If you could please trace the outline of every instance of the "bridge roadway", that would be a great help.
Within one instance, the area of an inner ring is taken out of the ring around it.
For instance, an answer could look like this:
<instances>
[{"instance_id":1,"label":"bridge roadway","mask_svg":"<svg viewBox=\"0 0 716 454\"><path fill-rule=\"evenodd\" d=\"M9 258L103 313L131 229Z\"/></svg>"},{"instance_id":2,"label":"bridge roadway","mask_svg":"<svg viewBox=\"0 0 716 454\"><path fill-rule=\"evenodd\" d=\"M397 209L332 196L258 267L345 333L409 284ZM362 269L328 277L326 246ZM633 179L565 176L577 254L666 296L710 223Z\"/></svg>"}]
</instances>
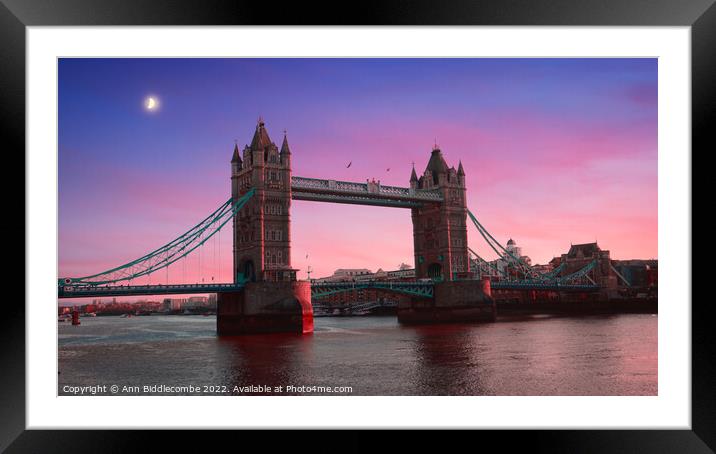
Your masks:
<instances>
[{"instance_id":1,"label":"bridge roadway","mask_svg":"<svg viewBox=\"0 0 716 454\"><path fill-rule=\"evenodd\" d=\"M368 205L404 208L418 208L428 203L442 203L443 197L439 190L432 189L428 190L382 185L376 182L360 183L310 178L293 176L291 180L292 199L299 200Z\"/></svg>"},{"instance_id":2,"label":"bridge roadway","mask_svg":"<svg viewBox=\"0 0 716 454\"><path fill-rule=\"evenodd\" d=\"M198 294L237 291L243 288L245 284L223 283L205 284L140 285L134 286L129 285L123 286L84 286L80 287L66 286L60 286L58 292L58 298L97 297L147 295Z\"/></svg>"},{"instance_id":3,"label":"bridge roadway","mask_svg":"<svg viewBox=\"0 0 716 454\"><path fill-rule=\"evenodd\" d=\"M210 283L206 284L190 284L119 286L58 286L58 298L114 297L119 296L190 294L200 294L239 291L244 287L243 283ZM334 294L348 291L364 289L377 289L391 291L417 297L432 298L434 289L434 283L429 281L365 281L363 282L341 282L312 284L312 298L322 298ZM543 282L516 281L491 282L491 288L497 290L533 290L575 292L597 292L600 288L596 285L580 285Z\"/></svg>"}]
</instances>

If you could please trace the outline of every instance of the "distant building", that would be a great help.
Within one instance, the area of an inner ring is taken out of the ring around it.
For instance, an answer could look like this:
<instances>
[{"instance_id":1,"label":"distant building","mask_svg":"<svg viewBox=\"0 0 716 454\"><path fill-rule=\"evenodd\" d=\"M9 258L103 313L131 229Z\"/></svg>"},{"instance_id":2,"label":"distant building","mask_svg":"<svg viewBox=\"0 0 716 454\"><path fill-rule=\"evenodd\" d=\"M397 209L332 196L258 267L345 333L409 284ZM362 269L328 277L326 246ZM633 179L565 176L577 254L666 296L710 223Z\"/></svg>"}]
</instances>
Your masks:
<instances>
[{"instance_id":1,"label":"distant building","mask_svg":"<svg viewBox=\"0 0 716 454\"><path fill-rule=\"evenodd\" d=\"M415 269L404 263L402 263L397 270L385 271L380 268L375 272L365 269L338 269L330 276L311 280L315 283L346 282L389 281L414 280L416 275ZM350 291L335 293L325 298L321 298L321 301L334 305L344 305L358 302L379 301L397 301L409 297L385 290L375 289L366 289L359 288Z\"/></svg>"},{"instance_id":2,"label":"distant building","mask_svg":"<svg viewBox=\"0 0 716 454\"><path fill-rule=\"evenodd\" d=\"M183 303L181 306L182 309L192 309L206 307L208 306L208 297L204 296L193 296L183 301Z\"/></svg>"},{"instance_id":3,"label":"distant building","mask_svg":"<svg viewBox=\"0 0 716 454\"><path fill-rule=\"evenodd\" d=\"M315 283L336 282L357 282L375 280L402 280L415 278L415 269L409 265L402 263L398 270L384 271L381 267L375 272L365 268L351 269L338 269L330 276L310 280Z\"/></svg>"},{"instance_id":4,"label":"distant building","mask_svg":"<svg viewBox=\"0 0 716 454\"><path fill-rule=\"evenodd\" d=\"M406 279L411 280L415 279L415 269L404 263L400 265L399 270L387 271L387 280L402 280Z\"/></svg>"},{"instance_id":5,"label":"distant building","mask_svg":"<svg viewBox=\"0 0 716 454\"><path fill-rule=\"evenodd\" d=\"M337 282L352 281L362 277L369 276L373 274L371 270L362 268L358 269L339 269L335 270L331 276L314 279L311 281L316 283L325 282Z\"/></svg>"},{"instance_id":6,"label":"distant building","mask_svg":"<svg viewBox=\"0 0 716 454\"><path fill-rule=\"evenodd\" d=\"M543 274L551 272L554 268L550 263L546 264L538 264L532 265L532 269L538 273Z\"/></svg>"},{"instance_id":7,"label":"distant building","mask_svg":"<svg viewBox=\"0 0 716 454\"><path fill-rule=\"evenodd\" d=\"M182 306L186 300L177 298L165 298L162 303L161 310L166 312L177 311L182 310Z\"/></svg>"},{"instance_id":8,"label":"distant building","mask_svg":"<svg viewBox=\"0 0 716 454\"><path fill-rule=\"evenodd\" d=\"M563 276L573 273L583 268L596 259L597 263L591 274L594 276L593 281L609 292L612 292L618 287L617 276L613 271L609 250L602 250L595 241L594 243L575 244L571 245L569 251L561 256L560 263L565 263L565 267L561 274Z\"/></svg>"},{"instance_id":9,"label":"distant building","mask_svg":"<svg viewBox=\"0 0 716 454\"><path fill-rule=\"evenodd\" d=\"M517 271L520 267L519 264L523 263L531 267L531 257L522 254L522 248L517 246L517 244L511 237L507 243L505 248L507 252L503 257L495 260L481 267L483 273L485 273L489 276L498 277L504 277L509 275L513 275L517 276Z\"/></svg>"},{"instance_id":10,"label":"distant building","mask_svg":"<svg viewBox=\"0 0 716 454\"><path fill-rule=\"evenodd\" d=\"M333 277L339 280L344 279L350 279L358 277L373 274L369 269L339 269L334 272Z\"/></svg>"},{"instance_id":11,"label":"distant building","mask_svg":"<svg viewBox=\"0 0 716 454\"><path fill-rule=\"evenodd\" d=\"M634 259L632 260L614 260L612 263L617 272L628 282L630 287L637 289L653 288L658 286L658 260L653 259L649 260ZM620 285L624 284L620 281Z\"/></svg>"},{"instance_id":12,"label":"distant building","mask_svg":"<svg viewBox=\"0 0 716 454\"><path fill-rule=\"evenodd\" d=\"M360 282L360 281L381 280L387 280L387 273L380 268L374 273L367 273L361 274L355 277L355 281Z\"/></svg>"},{"instance_id":13,"label":"distant building","mask_svg":"<svg viewBox=\"0 0 716 454\"><path fill-rule=\"evenodd\" d=\"M561 256L557 256L559 257L553 257L548 263L549 266L553 269L557 268L561 263Z\"/></svg>"}]
</instances>

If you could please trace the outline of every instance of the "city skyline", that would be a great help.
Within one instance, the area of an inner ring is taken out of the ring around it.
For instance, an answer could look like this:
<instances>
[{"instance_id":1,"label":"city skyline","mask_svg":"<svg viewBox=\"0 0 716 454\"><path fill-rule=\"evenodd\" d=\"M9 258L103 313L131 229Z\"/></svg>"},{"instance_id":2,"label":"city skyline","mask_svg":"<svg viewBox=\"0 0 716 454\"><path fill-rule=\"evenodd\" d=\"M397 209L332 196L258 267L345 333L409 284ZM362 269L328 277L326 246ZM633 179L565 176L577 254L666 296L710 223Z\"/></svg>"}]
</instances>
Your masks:
<instances>
[{"instance_id":1,"label":"city skyline","mask_svg":"<svg viewBox=\"0 0 716 454\"><path fill-rule=\"evenodd\" d=\"M250 141L258 115L264 118L272 140L279 145L287 128L295 175L356 181L374 178L385 184L407 187L412 163L421 174L436 141L451 166L462 160L466 173L468 206L503 244L515 237L534 263L544 263L567 250L571 244L597 241L617 259L657 258L657 125L656 114L657 64L655 59L227 59L61 59L59 65L59 268L61 277L91 274L138 257L182 233L230 195L229 162L235 139L240 148ZM329 275L336 268L390 269L395 263L414 262L410 210L293 201L292 214L293 265L303 279L310 264L313 276ZM167 281L231 280L231 236L229 227L205 252L203 274L190 276L177 264L166 273ZM470 246L492 259L475 228L467 230ZM159 107L150 111L145 104L149 96ZM156 283L165 281L165 270L152 277Z\"/></svg>"}]
</instances>

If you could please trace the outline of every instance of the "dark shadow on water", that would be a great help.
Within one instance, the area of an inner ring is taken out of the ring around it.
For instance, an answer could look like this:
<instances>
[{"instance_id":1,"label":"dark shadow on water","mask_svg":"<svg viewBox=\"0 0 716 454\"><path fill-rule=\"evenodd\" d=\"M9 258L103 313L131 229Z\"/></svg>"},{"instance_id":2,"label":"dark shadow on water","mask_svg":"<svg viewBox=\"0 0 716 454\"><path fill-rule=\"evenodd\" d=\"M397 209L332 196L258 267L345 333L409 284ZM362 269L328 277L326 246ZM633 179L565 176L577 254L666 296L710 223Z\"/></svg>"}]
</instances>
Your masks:
<instances>
[{"instance_id":1,"label":"dark shadow on water","mask_svg":"<svg viewBox=\"0 0 716 454\"><path fill-rule=\"evenodd\" d=\"M217 341L219 348L220 362L225 368L225 381L240 386L270 386L272 390L279 386L298 383L307 363L312 357L314 337L311 333L305 335L285 333L274 333L237 336L218 337ZM251 392L245 394L275 394L273 393L255 393Z\"/></svg>"},{"instance_id":2,"label":"dark shadow on water","mask_svg":"<svg viewBox=\"0 0 716 454\"><path fill-rule=\"evenodd\" d=\"M475 356L475 345L471 340L475 331L481 324L444 324L440 325L423 325L407 328L415 331L414 354L417 361L415 384L415 394L426 395L478 395L483 393L480 377L479 361Z\"/></svg>"},{"instance_id":3,"label":"dark shadow on water","mask_svg":"<svg viewBox=\"0 0 716 454\"><path fill-rule=\"evenodd\" d=\"M498 315L496 323L527 322L533 322L546 321L558 319L591 320L599 321L604 320L610 320L618 318L620 314L607 313L603 314L578 315L572 314L546 313L536 313L534 314L508 314Z\"/></svg>"}]
</instances>

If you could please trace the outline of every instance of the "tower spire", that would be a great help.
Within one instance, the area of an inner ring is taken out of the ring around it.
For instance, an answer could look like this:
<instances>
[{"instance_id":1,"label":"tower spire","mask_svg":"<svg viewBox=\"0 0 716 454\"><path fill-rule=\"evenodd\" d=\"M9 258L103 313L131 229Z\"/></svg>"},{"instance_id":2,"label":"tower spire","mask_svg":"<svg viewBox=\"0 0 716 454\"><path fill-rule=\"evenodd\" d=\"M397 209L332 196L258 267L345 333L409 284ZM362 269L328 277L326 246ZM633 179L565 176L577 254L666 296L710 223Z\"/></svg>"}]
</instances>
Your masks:
<instances>
[{"instance_id":1,"label":"tower spire","mask_svg":"<svg viewBox=\"0 0 716 454\"><path fill-rule=\"evenodd\" d=\"M282 144L280 152L280 154L290 154L290 148L287 139L287 133L285 129L284 130L284 135Z\"/></svg>"},{"instance_id":2,"label":"tower spire","mask_svg":"<svg viewBox=\"0 0 716 454\"><path fill-rule=\"evenodd\" d=\"M240 165L242 161L240 155L237 142L235 139L235 146L234 146L232 158L231 163L237 163Z\"/></svg>"},{"instance_id":3,"label":"tower spire","mask_svg":"<svg viewBox=\"0 0 716 454\"><path fill-rule=\"evenodd\" d=\"M271 140L265 127L264 119L260 116L258 119L258 121L255 132L250 147L253 150L263 150L267 147L271 145Z\"/></svg>"}]
</instances>

